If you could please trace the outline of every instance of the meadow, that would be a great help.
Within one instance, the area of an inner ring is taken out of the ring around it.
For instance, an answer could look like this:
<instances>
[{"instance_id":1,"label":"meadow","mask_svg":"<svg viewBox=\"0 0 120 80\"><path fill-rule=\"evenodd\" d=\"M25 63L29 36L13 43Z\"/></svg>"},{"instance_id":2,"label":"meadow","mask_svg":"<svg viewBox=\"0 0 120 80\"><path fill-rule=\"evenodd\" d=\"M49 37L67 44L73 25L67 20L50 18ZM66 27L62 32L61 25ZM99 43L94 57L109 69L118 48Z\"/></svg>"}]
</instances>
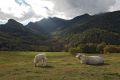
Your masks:
<instances>
[{"instance_id":1,"label":"meadow","mask_svg":"<svg viewBox=\"0 0 120 80\"><path fill-rule=\"evenodd\" d=\"M103 56L105 60L105 64L103 65L90 65L80 64L78 60L72 55L66 52L45 52L48 58L47 66L43 67L44 66L34 67L34 64L32 63L33 59L36 54L43 53L41 52L31 52L13 51L0 51L0 80L120 80L120 55L119 53L103 54L102 55L98 54L86 54L89 55L98 55Z\"/></svg>"}]
</instances>

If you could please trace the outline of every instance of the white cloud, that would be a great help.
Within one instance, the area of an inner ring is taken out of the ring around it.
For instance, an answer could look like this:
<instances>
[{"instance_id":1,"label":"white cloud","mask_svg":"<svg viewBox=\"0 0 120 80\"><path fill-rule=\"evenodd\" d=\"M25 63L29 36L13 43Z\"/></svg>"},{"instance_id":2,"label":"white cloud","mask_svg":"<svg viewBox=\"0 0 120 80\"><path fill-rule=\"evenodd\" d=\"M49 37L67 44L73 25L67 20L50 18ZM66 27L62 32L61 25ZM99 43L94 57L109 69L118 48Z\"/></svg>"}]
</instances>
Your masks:
<instances>
[{"instance_id":1,"label":"white cloud","mask_svg":"<svg viewBox=\"0 0 120 80\"><path fill-rule=\"evenodd\" d=\"M109 11L109 8L115 4L117 2L114 0L49 0L52 1L55 5L56 3L55 8L55 10L59 12L64 12L67 17L74 17L78 15L87 13L92 14L96 14L97 13Z\"/></svg>"},{"instance_id":2,"label":"white cloud","mask_svg":"<svg viewBox=\"0 0 120 80\"><path fill-rule=\"evenodd\" d=\"M81 15L86 13L93 14L99 13L102 12L112 11L119 10L120 8L120 0L0 0L0 22L2 22L2 23L7 21L8 19L12 18L20 22L25 23L29 22L30 21L35 21L39 20L44 17L54 16L62 18L66 18L66 19L75 17L76 16Z\"/></svg>"},{"instance_id":3,"label":"white cloud","mask_svg":"<svg viewBox=\"0 0 120 80\"><path fill-rule=\"evenodd\" d=\"M26 0L26 1L31 7L35 14L38 16L48 17L49 15L47 14L52 11L53 11L54 4L52 2L48 1L34 0ZM48 12L48 11L49 11L50 12Z\"/></svg>"},{"instance_id":4,"label":"white cloud","mask_svg":"<svg viewBox=\"0 0 120 80\"><path fill-rule=\"evenodd\" d=\"M112 11L120 10L120 0L116 0L116 3L112 6L111 6L109 10Z\"/></svg>"},{"instance_id":5,"label":"white cloud","mask_svg":"<svg viewBox=\"0 0 120 80\"><path fill-rule=\"evenodd\" d=\"M1 12L4 12L2 13L13 15L15 17L19 18L24 17L23 14L28 12L29 8L28 6L24 5L25 4L20 5L15 2L15 0L1 0L0 5Z\"/></svg>"},{"instance_id":6,"label":"white cloud","mask_svg":"<svg viewBox=\"0 0 120 80\"><path fill-rule=\"evenodd\" d=\"M3 24L7 22L6 20L0 20L0 24Z\"/></svg>"},{"instance_id":7,"label":"white cloud","mask_svg":"<svg viewBox=\"0 0 120 80\"><path fill-rule=\"evenodd\" d=\"M42 17L47 17L52 14L54 13L52 13L54 5L53 3L49 1L35 0L0 0L0 16L1 20L9 20L7 19L12 18L19 21L23 21L23 20L25 21L27 20L30 21L27 19L34 20L32 19L37 20Z\"/></svg>"}]
</instances>

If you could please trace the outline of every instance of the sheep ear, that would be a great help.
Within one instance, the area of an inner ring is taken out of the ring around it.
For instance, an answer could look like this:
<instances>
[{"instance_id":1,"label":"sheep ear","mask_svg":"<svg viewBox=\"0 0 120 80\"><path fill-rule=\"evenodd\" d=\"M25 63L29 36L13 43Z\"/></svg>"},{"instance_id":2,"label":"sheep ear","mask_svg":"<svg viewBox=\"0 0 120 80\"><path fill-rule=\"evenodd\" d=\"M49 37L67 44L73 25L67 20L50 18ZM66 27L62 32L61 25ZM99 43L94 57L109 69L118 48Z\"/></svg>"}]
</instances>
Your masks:
<instances>
[{"instance_id":1,"label":"sheep ear","mask_svg":"<svg viewBox=\"0 0 120 80\"><path fill-rule=\"evenodd\" d=\"M80 56L78 55L74 56L78 58Z\"/></svg>"},{"instance_id":2,"label":"sheep ear","mask_svg":"<svg viewBox=\"0 0 120 80\"><path fill-rule=\"evenodd\" d=\"M74 56L77 57L79 56Z\"/></svg>"}]
</instances>

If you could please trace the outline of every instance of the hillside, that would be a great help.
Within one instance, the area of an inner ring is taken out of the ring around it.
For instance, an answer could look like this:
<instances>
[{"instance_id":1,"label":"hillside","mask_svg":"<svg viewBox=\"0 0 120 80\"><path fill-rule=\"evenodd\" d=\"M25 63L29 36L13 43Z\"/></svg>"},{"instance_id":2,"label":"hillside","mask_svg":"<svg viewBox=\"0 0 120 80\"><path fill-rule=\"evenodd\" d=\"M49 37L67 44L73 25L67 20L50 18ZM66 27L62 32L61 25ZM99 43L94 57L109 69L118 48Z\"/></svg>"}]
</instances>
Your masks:
<instances>
[{"instance_id":1,"label":"hillside","mask_svg":"<svg viewBox=\"0 0 120 80\"><path fill-rule=\"evenodd\" d=\"M79 16L76 17L70 20L66 20L54 17L52 19L51 17L49 18L43 19L37 22L31 22L27 24L29 25L24 26L18 22L12 19L8 20L8 21L6 24L0 25L0 50L27 50L46 51L60 51L68 49L74 47L79 47L83 44L90 44L97 45L103 43L114 45L120 45L120 11L114 11L116 12L111 12L93 15L86 14Z\"/></svg>"},{"instance_id":2,"label":"hillside","mask_svg":"<svg viewBox=\"0 0 120 80\"><path fill-rule=\"evenodd\" d=\"M102 13L104 14L91 15L93 16L86 14L81 16L77 16L77 17L69 21L73 23L73 24L68 27L65 28L60 30L55 34L59 35L59 39L63 39L62 40L65 46L67 46L67 50L68 49L72 47L80 47L82 43L83 44L96 44L94 45L98 44L103 43L103 42L110 45L111 44L116 45L120 45L120 22L119 24L120 20L120 11L115 11L117 12Z\"/></svg>"},{"instance_id":3,"label":"hillside","mask_svg":"<svg viewBox=\"0 0 120 80\"><path fill-rule=\"evenodd\" d=\"M48 37L46 36L41 35L43 34L37 35L39 34L35 34L35 32L19 23L16 21L12 19L10 19L6 24L2 25L0 25L0 50L37 50L35 51L40 50L40 47L42 50L42 47L47 49L48 48L44 45L47 45L49 48L48 44L49 45L48 41Z\"/></svg>"}]
</instances>

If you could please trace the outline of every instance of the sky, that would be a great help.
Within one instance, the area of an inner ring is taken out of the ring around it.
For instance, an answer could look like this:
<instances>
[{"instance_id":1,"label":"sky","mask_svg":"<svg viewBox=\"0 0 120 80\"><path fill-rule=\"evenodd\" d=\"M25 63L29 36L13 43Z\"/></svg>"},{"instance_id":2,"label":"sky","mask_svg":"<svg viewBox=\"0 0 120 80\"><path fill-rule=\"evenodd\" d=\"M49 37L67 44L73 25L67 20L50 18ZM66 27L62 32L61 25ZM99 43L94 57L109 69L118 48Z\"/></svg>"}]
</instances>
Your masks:
<instances>
[{"instance_id":1,"label":"sky","mask_svg":"<svg viewBox=\"0 0 120 80\"><path fill-rule=\"evenodd\" d=\"M14 19L23 24L27 24L29 22L33 22L41 20L43 18L53 17L57 17L65 19L70 19L75 17L81 15L88 13L88 14L92 15L105 12L108 12L120 10L120 0L0 0L0 24L3 24L7 22L9 18L10 19Z\"/></svg>"}]
</instances>

